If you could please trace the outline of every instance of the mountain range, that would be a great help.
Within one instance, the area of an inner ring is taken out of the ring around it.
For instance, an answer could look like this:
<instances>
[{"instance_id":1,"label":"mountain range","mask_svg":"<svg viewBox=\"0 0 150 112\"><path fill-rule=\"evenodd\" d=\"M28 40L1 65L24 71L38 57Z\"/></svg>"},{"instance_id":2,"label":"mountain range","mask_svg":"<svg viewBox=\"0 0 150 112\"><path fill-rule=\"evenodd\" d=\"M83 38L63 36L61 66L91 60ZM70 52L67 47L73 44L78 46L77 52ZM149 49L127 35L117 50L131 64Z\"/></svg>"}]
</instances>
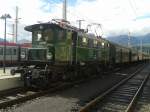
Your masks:
<instances>
[{"instance_id":1,"label":"mountain range","mask_svg":"<svg viewBox=\"0 0 150 112\"><path fill-rule=\"evenodd\" d=\"M150 33L142 36L130 36L130 42L131 46L139 46L141 43L141 41L143 45L150 45ZM111 41L115 43L117 43L121 45L127 46L128 44L129 36L127 35L121 35L117 36L111 36L107 37L107 40Z\"/></svg>"},{"instance_id":2,"label":"mountain range","mask_svg":"<svg viewBox=\"0 0 150 112\"><path fill-rule=\"evenodd\" d=\"M131 46L140 46L142 40L142 45L149 46L150 48L150 33L142 36L130 36L130 42ZM117 36L110 36L106 38L106 39L110 41L121 45L128 46L128 44L129 36L127 35L121 35ZM30 43L32 42L26 39L21 39L23 40L18 40L18 43ZM0 38L0 42L3 42L5 40L2 38Z\"/></svg>"},{"instance_id":3,"label":"mountain range","mask_svg":"<svg viewBox=\"0 0 150 112\"><path fill-rule=\"evenodd\" d=\"M20 39L22 40L18 40L18 43L22 44L23 43L30 43L32 42L26 39ZM4 39L2 38L0 38L0 42L4 42ZM11 42L7 40L6 42Z\"/></svg>"}]
</instances>

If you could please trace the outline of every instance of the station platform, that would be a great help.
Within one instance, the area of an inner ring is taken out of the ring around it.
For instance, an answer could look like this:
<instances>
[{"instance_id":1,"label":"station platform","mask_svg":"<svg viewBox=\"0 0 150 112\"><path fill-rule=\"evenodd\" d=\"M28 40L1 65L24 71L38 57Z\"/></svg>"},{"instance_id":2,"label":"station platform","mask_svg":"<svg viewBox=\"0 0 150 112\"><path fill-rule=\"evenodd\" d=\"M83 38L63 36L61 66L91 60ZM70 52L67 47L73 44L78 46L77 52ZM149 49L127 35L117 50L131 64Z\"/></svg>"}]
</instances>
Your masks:
<instances>
[{"instance_id":1,"label":"station platform","mask_svg":"<svg viewBox=\"0 0 150 112\"><path fill-rule=\"evenodd\" d=\"M20 74L17 74L13 76L10 74L10 69L11 71L12 67L6 67L5 69L5 73L3 72L3 68L0 68L0 91L1 91L13 88L20 87L24 84L23 83L20 79Z\"/></svg>"}]
</instances>

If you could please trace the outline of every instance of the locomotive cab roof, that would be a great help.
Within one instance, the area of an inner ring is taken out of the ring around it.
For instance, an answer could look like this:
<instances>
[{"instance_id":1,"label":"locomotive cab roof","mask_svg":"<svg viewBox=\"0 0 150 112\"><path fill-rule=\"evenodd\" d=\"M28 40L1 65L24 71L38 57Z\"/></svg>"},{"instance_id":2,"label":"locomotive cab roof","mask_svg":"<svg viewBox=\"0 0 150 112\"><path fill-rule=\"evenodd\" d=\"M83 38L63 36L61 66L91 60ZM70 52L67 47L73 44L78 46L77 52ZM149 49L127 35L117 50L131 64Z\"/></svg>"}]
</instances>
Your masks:
<instances>
[{"instance_id":1,"label":"locomotive cab roof","mask_svg":"<svg viewBox=\"0 0 150 112\"><path fill-rule=\"evenodd\" d=\"M38 30L42 30L50 28L55 28L62 29L59 25L51 23L39 23L41 24L36 24L27 26L24 28L26 31L30 31L30 32Z\"/></svg>"},{"instance_id":2,"label":"locomotive cab roof","mask_svg":"<svg viewBox=\"0 0 150 112\"><path fill-rule=\"evenodd\" d=\"M79 32L85 33L88 32L83 29L81 29L71 25L70 22L62 19L52 19L52 21L47 22L43 23L35 24L27 26L24 28L26 31L31 31L29 32L40 30L44 30L45 29L52 28L50 29L56 28L60 29L65 30L76 32L80 33Z\"/></svg>"}]
</instances>

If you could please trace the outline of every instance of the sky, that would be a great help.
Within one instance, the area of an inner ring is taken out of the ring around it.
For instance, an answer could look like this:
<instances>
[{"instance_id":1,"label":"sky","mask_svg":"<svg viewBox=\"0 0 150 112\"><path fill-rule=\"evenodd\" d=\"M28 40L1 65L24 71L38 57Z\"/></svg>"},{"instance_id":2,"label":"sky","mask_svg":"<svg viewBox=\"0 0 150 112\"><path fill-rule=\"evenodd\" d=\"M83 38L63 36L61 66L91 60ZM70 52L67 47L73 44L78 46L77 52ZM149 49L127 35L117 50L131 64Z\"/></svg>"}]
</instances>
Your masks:
<instances>
[{"instance_id":1,"label":"sky","mask_svg":"<svg viewBox=\"0 0 150 112\"><path fill-rule=\"evenodd\" d=\"M97 23L101 24L102 29L103 30L97 29L100 34L103 32L104 37L110 36L123 35L125 34L128 35L129 31L131 36L137 36L144 35L148 33L150 33L150 0L67 0L67 20L71 22L71 24L77 26L78 28L78 24L77 20L81 19L85 20L82 23L82 28L86 28L87 24ZM0 0L0 16L6 13L10 14L12 18L11 19L7 19L7 38L12 41L12 24L14 24L15 18L15 10L17 5L19 9L19 21L18 28L19 26L18 33L18 40L22 39L26 39L31 40L31 33L24 31L24 26L25 26L33 24L40 22L47 22L51 20L52 19L61 19L62 17L62 4L63 0ZM0 19L0 37L4 37L4 20Z\"/></svg>"}]
</instances>

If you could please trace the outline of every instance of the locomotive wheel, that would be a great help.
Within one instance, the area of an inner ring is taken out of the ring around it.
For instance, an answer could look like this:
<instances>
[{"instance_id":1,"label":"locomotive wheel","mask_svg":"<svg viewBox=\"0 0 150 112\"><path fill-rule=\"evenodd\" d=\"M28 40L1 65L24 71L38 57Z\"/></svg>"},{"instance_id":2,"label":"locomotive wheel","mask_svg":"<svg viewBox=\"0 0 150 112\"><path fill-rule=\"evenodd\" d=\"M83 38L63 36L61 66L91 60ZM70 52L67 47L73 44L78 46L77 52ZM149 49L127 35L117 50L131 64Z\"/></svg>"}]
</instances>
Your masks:
<instances>
[{"instance_id":1,"label":"locomotive wheel","mask_svg":"<svg viewBox=\"0 0 150 112\"><path fill-rule=\"evenodd\" d=\"M31 87L31 84L28 77L25 77L24 80L24 87Z\"/></svg>"},{"instance_id":2,"label":"locomotive wheel","mask_svg":"<svg viewBox=\"0 0 150 112\"><path fill-rule=\"evenodd\" d=\"M64 73L62 75L62 79L68 81L73 80L74 76L74 66L66 66L64 69Z\"/></svg>"},{"instance_id":3,"label":"locomotive wheel","mask_svg":"<svg viewBox=\"0 0 150 112\"><path fill-rule=\"evenodd\" d=\"M47 82L46 78L38 78L38 80L37 78L35 82L37 82L34 84L38 87L36 88L44 89L48 87L48 80Z\"/></svg>"},{"instance_id":4,"label":"locomotive wheel","mask_svg":"<svg viewBox=\"0 0 150 112\"><path fill-rule=\"evenodd\" d=\"M67 81L74 80L74 72L68 72L70 71L63 73L62 79Z\"/></svg>"},{"instance_id":5,"label":"locomotive wheel","mask_svg":"<svg viewBox=\"0 0 150 112\"><path fill-rule=\"evenodd\" d=\"M24 72L20 74L23 74L21 75L22 77L20 78L23 78L24 86L25 87L31 87L32 86L31 83L31 78L29 76L31 75L25 72Z\"/></svg>"},{"instance_id":6,"label":"locomotive wheel","mask_svg":"<svg viewBox=\"0 0 150 112\"><path fill-rule=\"evenodd\" d=\"M15 75L15 69L11 69L10 73L12 74L10 75Z\"/></svg>"}]
</instances>

